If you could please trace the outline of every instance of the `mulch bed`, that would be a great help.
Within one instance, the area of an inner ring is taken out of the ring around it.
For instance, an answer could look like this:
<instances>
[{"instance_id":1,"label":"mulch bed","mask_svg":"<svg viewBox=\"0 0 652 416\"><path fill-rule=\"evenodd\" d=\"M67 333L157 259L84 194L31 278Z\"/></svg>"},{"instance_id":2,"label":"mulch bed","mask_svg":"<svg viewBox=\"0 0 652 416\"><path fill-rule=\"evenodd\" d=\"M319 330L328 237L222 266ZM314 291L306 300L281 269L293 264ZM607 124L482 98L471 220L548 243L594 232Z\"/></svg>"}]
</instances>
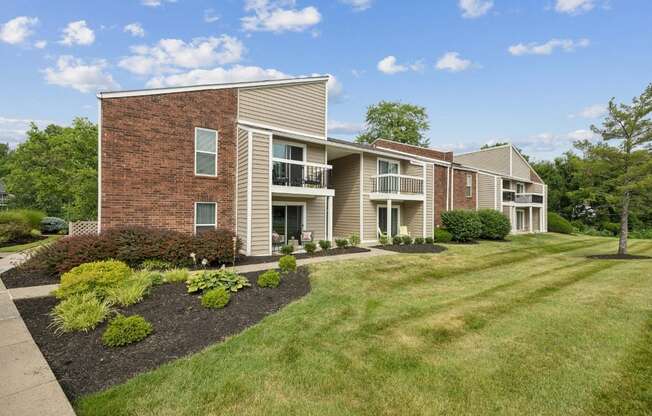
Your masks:
<instances>
[{"instance_id":1,"label":"mulch bed","mask_svg":"<svg viewBox=\"0 0 652 416\"><path fill-rule=\"evenodd\" d=\"M371 250L360 247L348 247L346 248L333 248L326 251L319 250L312 254L304 253L299 253L293 254L297 260L310 258L339 255L348 254L369 252ZM243 257L236 261L236 266L241 265L258 264L278 261L282 255L247 257Z\"/></svg>"},{"instance_id":2,"label":"mulch bed","mask_svg":"<svg viewBox=\"0 0 652 416\"><path fill-rule=\"evenodd\" d=\"M446 248L442 246L431 244L422 244L400 245L392 245L380 245L373 247L375 248L390 251L402 253L410 253L414 254L425 253L439 253L446 250Z\"/></svg>"},{"instance_id":3,"label":"mulch bed","mask_svg":"<svg viewBox=\"0 0 652 416\"><path fill-rule=\"evenodd\" d=\"M36 286L43 285L56 284L60 283L60 279L59 275L49 275L38 272L22 270L19 268L13 268L1 274L0 273L0 278L6 287L10 289L12 288Z\"/></svg>"},{"instance_id":4,"label":"mulch bed","mask_svg":"<svg viewBox=\"0 0 652 416\"><path fill-rule=\"evenodd\" d=\"M640 255L632 255L626 254L628 255L614 254L605 254L601 255L591 255L586 257L590 259L611 260L647 260L652 259L652 257L648 256Z\"/></svg>"},{"instance_id":5,"label":"mulch bed","mask_svg":"<svg viewBox=\"0 0 652 416\"><path fill-rule=\"evenodd\" d=\"M165 363L198 351L227 337L236 334L293 301L305 295L311 290L307 268L299 268L297 272L284 276L281 285L274 289L257 287L255 281L259 272L244 274L252 283L252 287L246 288L232 295L231 301L224 309L210 310L201 306L199 296L186 293L185 283L158 285L141 303L119 310L126 315L139 314L153 324L154 333L139 343L117 348L107 348L101 342L101 336L106 326L106 322L91 332L83 333L79 332L55 335L50 325L51 319L48 315L57 302L54 297L20 300L15 303L33 337L63 388L68 398L72 400L82 395L98 391L123 382L138 374L155 368Z\"/></svg>"}]
</instances>

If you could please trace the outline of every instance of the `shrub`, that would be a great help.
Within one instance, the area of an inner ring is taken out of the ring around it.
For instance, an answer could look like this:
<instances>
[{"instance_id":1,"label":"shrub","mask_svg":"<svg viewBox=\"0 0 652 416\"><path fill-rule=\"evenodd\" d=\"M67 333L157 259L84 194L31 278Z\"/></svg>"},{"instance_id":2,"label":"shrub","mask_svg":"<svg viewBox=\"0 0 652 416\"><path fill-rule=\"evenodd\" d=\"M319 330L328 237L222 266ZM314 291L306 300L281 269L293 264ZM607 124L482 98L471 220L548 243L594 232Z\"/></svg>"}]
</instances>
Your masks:
<instances>
[{"instance_id":1,"label":"shrub","mask_svg":"<svg viewBox=\"0 0 652 416\"><path fill-rule=\"evenodd\" d=\"M444 229L439 228L434 231L434 241L440 243L447 243L451 241L453 237L451 233Z\"/></svg>"},{"instance_id":2,"label":"shrub","mask_svg":"<svg viewBox=\"0 0 652 416\"><path fill-rule=\"evenodd\" d=\"M349 244L349 241L346 239L335 239L335 243L337 247L338 248L342 249L346 248Z\"/></svg>"},{"instance_id":3,"label":"shrub","mask_svg":"<svg viewBox=\"0 0 652 416\"><path fill-rule=\"evenodd\" d=\"M141 271L132 275L131 277L105 289L105 299L112 305L116 304L124 307L139 303L145 296L153 284L160 282L161 277L160 273Z\"/></svg>"},{"instance_id":4,"label":"shrub","mask_svg":"<svg viewBox=\"0 0 652 416\"><path fill-rule=\"evenodd\" d=\"M40 229L40 225L42 220L46 215L41 211L29 209L12 209L10 210L0 212L0 224L17 223L22 223L27 225L31 229Z\"/></svg>"},{"instance_id":5,"label":"shrub","mask_svg":"<svg viewBox=\"0 0 652 416\"><path fill-rule=\"evenodd\" d=\"M611 235L615 236L619 235L620 231L620 224L618 223L609 222L605 222L601 224L601 228L604 230L608 231Z\"/></svg>"},{"instance_id":6,"label":"shrub","mask_svg":"<svg viewBox=\"0 0 652 416\"><path fill-rule=\"evenodd\" d=\"M118 347L141 341L153 332L153 326L140 315L135 315L127 317L121 314L119 314L111 320L102 336L102 341L105 346L110 347Z\"/></svg>"},{"instance_id":7,"label":"shrub","mask_svg":"<svg viewBox=\"0 0 652 416\"><path fill-rule=\"evenodd\" d=\"M141 270L156 271L165 271L173 269L174 265L167 261L158 259L146 259L141 263L139 267Z\"/></svg>"},{"instance_id":8,"label":"shrub","mask_svg":"<svg viewBox=\"0 0 652 416\"><path fill-rule=\"evenodd\" d=\"M548 231L553 232L565 234L573 234L573 228L571 224L564 218L560 215L554 212L548 212L547 220L548 222Z\"/></svg>"},{"instance_id":9,"label":"shrub","mask_svg":"<svg viewBox=\"0 0 652 416\"><path fill-rule=\"evenodd\" d=\"M285 255L291 255L294 251L294 247L291 245L286 244L281 247L280 252Z\"/></svg>"},{"instance_id":10,"label":"shrub","mask_svg":"<svg viewBox=\"0 0 652 416\"><path fill-rule=\"evenodd\" d=\"M329 250L331 246L331 242L328 240L320 240L318 243L321 249L321 250L325 251Z\"/></svg>"},{"instance_id":11,"label":"shrub","mask_svg":"<svg viewBox=\"0 0 652 416\"><path fill-rule=\"evenodd\" d=\"M284 256L279 259L279 268L284 272L296 271L297 266L296 263L296 259L294 256L288 255Z\"/></svg>"},{"instance_id":12,"label":"shrub","mask_svg":"<svg viewBox=\"0 0 652 416\"><path fill-rule=\"evenodd\" d=\"M59 298L63 299L75 294L93 293L100 298L105 297L107 288L114 287L126 280L132 275L132 270L123 262L112 260L81 264L62 275L60 287L55 291L55 295Z\"/></svg>"},{"instance_id":13,"label":"shrub","mask_svg":"<svg viewBox=\"0 0 652 416\"><path fill-rule=\"evenodd\" d=\"M20 242L29 238L31 230L28 224L21 222L11 223L0 224L0 244L15 242Z\"/></svg>"},{"instance_id":14,"label":"shrub","mask_svg":"<svg viewBox=\"0 0 652 416\"><path fill-rule=\"evenodd\" d=\"M414 239L414 244L421 245L423 245L425 241L424 238L420 237L418 237Z\"/></svg>"},{"instance_id":15,"label":"shrub","mask_svg":"<svg viewBox=\"0 0 652 416\"><path fill-rule=\"evenodd\" d=\"M205 271L193 274L187 280L187 288L189 293L200 291L204 292L217 287L224 287L227 291L236 292L245 287L251 286L250 282L243 276L239 275L234 271L223 268L215 271Z\"/></svg>"},{"instance_id":16,"label":"shrub","mask_svg":"<svg viewBox=\"0 0 652 416\"><path fill-rule=\"evenodd\" d=\"M357 247L361 242L361 240L359 234L353 232L349 238L349 244L353 247Z\"/></svg>"},{"instance_id":17,"label":"shrub","mask_svg":"<svg viewBox=\"0 0 652 416\"><path fill-rule=\"evenodd\" d=\"M226 306L230 300L230 294L225 287L219 286L204 293L201 298L201 303L203 307L210 308L222 308Z\"/></svg>"},{"instance_id":18,"label":"shrub","mask_svg":"<svg viewBox=\"0 0 652 416\"><path fill-rule=\"evenodd\" d=\"M280 273L273 270L269 270L263 273L258 276L257 283L259 287L263 288L268 287L275 288L280 285L281 277Z\"/></svg>"},{"instance_id":19,"label":"shrub","mask_svg":"<svg viewBox=\"0 0 652 416\"><path fill-rule=\"evenodd\" d=\"M511 224L509 219L502 213L498 211L489 209L478 210L478 216L482 224L482 229L481 238L492 240L502 240L511 232Z\"/></svg>"},{"instance_id":20,"label":"shrub","mask_svg":"<svg viewBox=\"0 0 652 416\"><path fill-rule=\"evenodd\" d=\"M57 304L52 310L51 315L53 320L52 324L55 328L55 332L89 331L105 320L110 312L110 306L108 302L100 300L93 293L85 293L73 295Z\"/></svg>"},{"instance_id":21,"label":"shrub","mask_svg":"<svg viewBox=\"0 0 652 416\"><path fill-rule=\"evenodd\" d=\"M410 245L414 242L413 241L412 237L408 235L403 235L405 236L401 236L401 240L402 244L406 245Z\"/></svg>"},{"instance_id":22,"label":"shrub","mask_svg":"<svg viewBox=\"0 0 652 416\"><path fill-rule=\"evenodd\" d=\"M400 245L403 241L401 236L393 236L392 239L392 244L395 245Z\"/></svg>"},{"instance_id":23,"label":"shrub","mask_svg":"<svg viewBox=\"0 0 652 416\"><path fill-rule=\"evenodd\" d=\"M307 242L303 244L304 250L309 254L311 254L315 252L317 247L317 245L313 242Z\"/></svg>"},{"instance_id":24,"label":"shrub","mask_svg":"<svg viewBox=\"0 0 652 416\"><path fill-rule=\"evenodd\" d=\"M163 273L163 280L165 283L186 282L190 276L190 272L186 269L173 269L167 271Z\"/></svg>"},{"instance_id":25,"label":"shrub","mask_svg":"<svg viewBox=\"0 0 652 416\"><path fill-rule=\"evenodd\" d=\"M389 238L387 234L386 233L382 233L378 238L379 243L382 245L388 245L389 243Z\"/></svg>"},{"instance_id":26,"label":"shrub","mask_svg":"<svg viewBox=\"0 0 652 416\"><path fill-rule=\"evenodd\" d=\"M38 238L42 236L42 234L39 230L35 229L31 229L29 235L33 238Z\"/></svg>"},{"instance_id":27,"label":"shrub","mask_svg":"<svg viewBox=\"0 0 652 416\"><path fill-rule=\"evenodd\" d=\"M465 210L455 210L444 212L441 215L442 222L446 229L452 236L452 240L460 242L465 242L472 241L479 238L482 233L482 224L477 213L473 211Z\"/></svg>"},{"instance_id":28,"label":"shrub","mask_svg":"<svg viewBox=\"0 0 652 416\"><path fill-rule=\"evenodd\" d=\"M62 231L68 231L68 223L64 220L60 218L56 217L44 217L40 223L40 229L43 233L50 234L54 234L58 233Z\"/></svg>"},{"instance_id":29,"label":"shrub","mask_svg":"<svg viewBox=\"0 0 652 416\"><path fill-rule=\"evenodd\" d=\"M425 244L434 244L435 241L433 237L426 237L425 240Z\"/></svg>"},{"instance_id":30,"label":"shrub","mask_svg":"<svg viewBox=\"0 0 652 416\"><path fill-rule=\"evenodd\" d=\"M631 232L628 236L634 239L652 239L652 229L639 229L641 230L636 230Z\"/></svg>"}]
</instances>

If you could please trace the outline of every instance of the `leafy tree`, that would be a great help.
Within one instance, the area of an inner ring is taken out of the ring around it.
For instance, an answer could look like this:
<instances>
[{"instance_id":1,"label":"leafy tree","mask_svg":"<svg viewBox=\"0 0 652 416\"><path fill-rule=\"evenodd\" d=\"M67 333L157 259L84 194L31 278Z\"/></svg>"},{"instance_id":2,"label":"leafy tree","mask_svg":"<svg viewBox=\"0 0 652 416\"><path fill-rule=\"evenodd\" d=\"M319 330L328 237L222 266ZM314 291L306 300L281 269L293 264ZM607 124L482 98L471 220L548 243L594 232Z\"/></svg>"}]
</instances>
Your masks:
<instances>
[{"instance_id":1,"label":"leafy tree","mask_svg":"<svg viewBox=\"0 0 652 416\"><path fill-rule=\"evenodd\" d=\"M8 162L11 153L11 149L7 143L0 143L0 182L9 172Z\"/></svg>"},{"instance_id":2,"label":"leafy tree","mask_svg":"<svg viewBox=\"0 0 652 416\"><path fill-rule=\"evenodd\" d=\"M366 130L356 138L357 142L362 143L371 143L377 139L384 139L417 146L425 147L429 147L429 140L425 137L425 133L429 130L428 116L424 107L396 102L381 101L377 104L368 107L366 117Z\"/></svg>"},{"instance_id":3,"label":"leafy tree","mask_svg":"<svg viewBox=\"0 0 652 416\"><path fill-rule=\"evenodd\" d=\"M41 131L34 123L28 132L26 141L20 144L11 154L7 164L9 172L4 179L8 192L15 195L11 202L14 206L40 209L52 216L60 216L69 220L92 219L97 217L97 126L84 118L76 118L70 127L50 125Z\"/></svg>"},{"instance_id":4,"label":"leafy tree","mask_svg":"<svg viewBox=\"0 0 652 416\"><path fill-rule=\"evenodd\" d=\"M591 126L592 131L602 136L603 142L596 144L586 141L577 142L576 147L584 152L585 159L583 171L586 175L597 179L588 191L593 192L618 209L620 216L620 236L618 254L627 254L628 223L631 201L638 202L641 198L650 199L649 192L652 187L652 159L650 152L652 141L652 121L650 117L652 110L652 84L650 84L640 96L634 98L631 105L615 104L613 97L609 102L608 113L601 127ZM612 146L610 142L618 142Z\"/></svg>"}]
</instances>

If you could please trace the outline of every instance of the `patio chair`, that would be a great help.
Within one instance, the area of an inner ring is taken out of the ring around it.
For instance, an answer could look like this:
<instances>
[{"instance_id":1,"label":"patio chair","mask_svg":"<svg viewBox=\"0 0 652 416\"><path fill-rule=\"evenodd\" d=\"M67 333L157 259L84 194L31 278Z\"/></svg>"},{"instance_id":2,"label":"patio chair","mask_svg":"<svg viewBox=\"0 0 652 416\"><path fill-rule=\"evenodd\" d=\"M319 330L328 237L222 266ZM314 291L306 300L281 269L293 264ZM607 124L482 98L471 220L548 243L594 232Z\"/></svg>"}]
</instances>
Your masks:
<instances>
[{"instance_id":1,"label":"patio chair","mask_svg":"<svg viewBox=\"0 0 652 416\"><path fill-rule=\"evenodd\" d=\"M403 225L399 227L399 235L404 236L410 236L410 234L408 230L408 227L404 225Z\"/></svg>"}]
</instances>

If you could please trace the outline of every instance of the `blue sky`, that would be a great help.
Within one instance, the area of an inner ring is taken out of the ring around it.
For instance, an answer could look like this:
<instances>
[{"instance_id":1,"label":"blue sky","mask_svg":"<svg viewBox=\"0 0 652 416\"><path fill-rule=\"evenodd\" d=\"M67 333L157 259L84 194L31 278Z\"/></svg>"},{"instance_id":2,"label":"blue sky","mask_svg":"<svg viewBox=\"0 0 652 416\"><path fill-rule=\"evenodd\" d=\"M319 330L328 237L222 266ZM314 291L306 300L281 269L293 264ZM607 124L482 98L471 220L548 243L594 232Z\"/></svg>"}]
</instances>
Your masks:
<instances>
[{"instance_id":1,"label":"blue sky","mask_svg":"<svg viewBox=\"0 0 652 416\"><path fill-rule=\"evenodd\" d=\"M590 138L589 125L599 122L610 96L627 102L652 81L652 3L648 0L449 0L427 1L352 0L222 0L19 1L3 0L0 10L0 139L14 145L23 139L28 120L67 124L77 115L97 120L96 91L329 73L334 76L330 91L330 134L350 139L362 127L367 106L380 100L397 100L425 106L432 126L428 134L433 147L465 152L491 141L511 141L538 159L549 159L570 148L574 138Z\"/></svg>"}]
</instances>

